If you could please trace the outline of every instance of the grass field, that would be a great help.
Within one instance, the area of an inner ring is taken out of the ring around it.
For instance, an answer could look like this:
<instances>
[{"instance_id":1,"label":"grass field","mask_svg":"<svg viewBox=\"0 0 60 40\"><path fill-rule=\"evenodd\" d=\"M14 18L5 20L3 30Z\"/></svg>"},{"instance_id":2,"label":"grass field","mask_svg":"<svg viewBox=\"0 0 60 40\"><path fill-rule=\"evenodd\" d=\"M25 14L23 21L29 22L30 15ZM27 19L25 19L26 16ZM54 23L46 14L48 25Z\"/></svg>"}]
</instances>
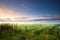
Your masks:
<instances>
[{"instance_id":1,"label":"grass field","mask_svg":"<svg viewBox=\"0 0 60 40\"><path fill-rule=\"evenodd\" d=\"M7 23L9 24L0 24L0 40L60 40L60 24L11 24Z\"/></svg>"}]
</instances>

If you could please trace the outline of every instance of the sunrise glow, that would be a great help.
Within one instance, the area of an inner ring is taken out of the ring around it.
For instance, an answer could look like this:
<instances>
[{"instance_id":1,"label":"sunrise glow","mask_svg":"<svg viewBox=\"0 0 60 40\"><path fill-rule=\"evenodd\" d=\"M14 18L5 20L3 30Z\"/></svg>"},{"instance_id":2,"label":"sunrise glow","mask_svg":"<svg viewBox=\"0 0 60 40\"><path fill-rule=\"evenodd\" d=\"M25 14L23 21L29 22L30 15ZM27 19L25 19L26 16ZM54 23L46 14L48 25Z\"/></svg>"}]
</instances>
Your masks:
<instances>
[{"instance_id":1,"label":"sunrise glow","mask_svg":"<svg viewBox=\"0 0 60 40\"><path fill-rule=\"evenodd\" d=\"M11 18L22 17L23 15L22 16L20 12L20 15L18 11L17 13L16 11L9 8L1 7L0 8L0 18Z\"/></svg>"}]
</instances>

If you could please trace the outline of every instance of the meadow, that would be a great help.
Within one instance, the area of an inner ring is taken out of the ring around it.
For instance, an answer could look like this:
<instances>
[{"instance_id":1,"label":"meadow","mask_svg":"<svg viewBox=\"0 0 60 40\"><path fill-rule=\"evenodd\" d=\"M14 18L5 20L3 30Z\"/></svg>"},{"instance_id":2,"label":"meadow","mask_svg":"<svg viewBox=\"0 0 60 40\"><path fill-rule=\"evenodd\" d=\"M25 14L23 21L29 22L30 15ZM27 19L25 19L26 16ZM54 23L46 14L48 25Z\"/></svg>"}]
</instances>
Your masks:
<instances>
[{"instance_id":1,"label":"meadow","mask_svg":"<svg viewBox=\"0 0 60 40\"><path fill-rule=\"evenodd\" d=\"M10 23L2 24L4 23L0 24L0 40L60 40L60 24L8 24Z\"/></svg>"}]
</instances>

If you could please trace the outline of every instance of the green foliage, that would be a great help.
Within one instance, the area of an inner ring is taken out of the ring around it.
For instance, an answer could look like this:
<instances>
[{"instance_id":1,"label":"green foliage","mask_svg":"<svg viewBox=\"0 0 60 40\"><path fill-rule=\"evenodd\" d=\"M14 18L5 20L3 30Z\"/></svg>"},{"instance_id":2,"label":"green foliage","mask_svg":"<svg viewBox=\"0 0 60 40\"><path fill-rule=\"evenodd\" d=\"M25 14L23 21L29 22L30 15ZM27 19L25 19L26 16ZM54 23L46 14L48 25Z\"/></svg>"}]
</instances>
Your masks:
<instances>
[{"instance_id":1,"label":"green foliage","mask_svg":"<svg viewBox=\"0 0 60 40\"><path fill-rule=\"evenodd\" d=\"M60 24L0 24L0 40L59 40L60 38L60 27L59 29Z\"/></svg>"}]
</instances>

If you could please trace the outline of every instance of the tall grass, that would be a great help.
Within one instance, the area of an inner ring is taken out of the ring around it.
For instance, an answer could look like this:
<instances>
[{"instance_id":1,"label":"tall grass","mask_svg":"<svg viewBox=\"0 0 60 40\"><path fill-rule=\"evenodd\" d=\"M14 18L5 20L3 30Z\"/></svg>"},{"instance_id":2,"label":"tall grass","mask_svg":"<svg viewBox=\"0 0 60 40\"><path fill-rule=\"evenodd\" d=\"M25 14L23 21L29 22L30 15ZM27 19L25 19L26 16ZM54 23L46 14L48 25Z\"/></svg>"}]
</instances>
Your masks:
<instances>
[{"instance_id":1,"label":"tall grass","mask_svg":"<svg viewBox=\"0 0 60 40\"><path fill-rule=\"evenodd\" d=\"M0 40L60 40L60 29L59 26L60 26L60 24L50 25L50 24L47 24L47 25L44 24L36 24L34 25L33 23L32 25L28 25L28 24L27 25L20 25L20 24L0 24ZM48 27L47 25L49 25ZM31 28L29 29L29 28ZM47 27L46 26L47 26Z\"/></svg>"}]
</instances>

